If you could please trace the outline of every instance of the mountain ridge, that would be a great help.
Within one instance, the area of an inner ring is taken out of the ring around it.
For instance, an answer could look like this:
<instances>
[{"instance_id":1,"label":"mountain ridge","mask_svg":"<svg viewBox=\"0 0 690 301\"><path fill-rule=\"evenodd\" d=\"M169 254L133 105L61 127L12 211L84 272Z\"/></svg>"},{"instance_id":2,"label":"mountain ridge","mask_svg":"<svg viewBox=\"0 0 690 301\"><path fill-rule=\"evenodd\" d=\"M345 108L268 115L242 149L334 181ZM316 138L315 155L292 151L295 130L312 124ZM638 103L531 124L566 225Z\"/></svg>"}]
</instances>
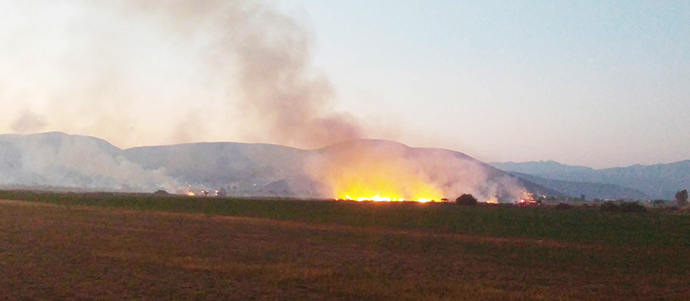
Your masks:
<instances>
[{"instance_id":1,"label":"mountain ridge","mask_svg":"<svg viewBox=\"0 0 690 301\"><path fill-rule=\"evenodd\" d=\"M0 142L3 146L0 152L0 185L13 185L75 187L91 189L150 191L161 188L174 190L200 188L208 189L227 188L229 192L241 195L255 195L271 192L302 196L314 196L327 190L319 178L305 171L305 165L322 156L332 156L342 150L358 145L363 146L359 151L377 151L386 156L395 153L402 162L415 162L425 160L433 160L434 165L422 173L431 181L435 181L445 189L477 189L488 197L501 191L506 192L506 185L522 186L548 194L559 193L503 172L460 152L445 149L415 148L393 141L370 139L356 140L312 150L307 150L272 144L258 143L216 142L186 143L169 145L143 146L121 149L100 138L53 132L30 135L0 135ZM462 178L444 178L450 173L457 177L458 171L445 165L453 161L457 168L474 168L459 174ZM457 179L475 181L459 188L454 184ZM426 168L424 163L413 168ZM413 172L423 172L417 169L409 169ZM36 166L33 161L43 162ZM371 173L363 169L364 174Z\"/></svg>"},{"instance_id":2,"label":"mountain ridge","mask_svg":"<svg viewBox=\"0 0 690 301\"><path fill-rule=\"evenodd\" d=\"M547 194L585 195L589 197L634 198L658 197L661 191L665 197L681 187L656 191L645 185L649 182L659 185L654 177L669 174L681 179L690 179L686 170L649 172L662 164L647 166L637 165L630 167L599 170L582 166L569 166L553 161L518 163L485 163L461 152L438 148L414 148L398 142L378 139L359 139L310 150L265 143L217 142L186 143L166 145L143 146L121 149L100 138L54 132L30 135L0 134L0 185L21 184L39 186L71 186L92 189L101 188L149 191L159 188L177 190L197 185L209 188L224 187L240 194L253 194L271 191L278 193L287 191L286 187L291 187L291 194L312 196L324 190L324 183L305 172L305 166L316 156L331 156L355 147L360 151L379 150L385 154L395 153L403 160L431 160L432 166L425 173L444 187L454 186L449 181L474 181L473 187L483 186L479 192L490 197L495 189L505 189L506 185L516 185ZM627 174L632 175L632 185L623 185L610 181ZM443 181L449 172L460 173L461 177ZM494 183L487 186L472 174L481 174L483 181ZM680 161L690 170L690 160ZM457 189L471 189L465 186Z\"/></svg>"},{"instance_id":3,"label":"mountain ridge","mask_svg":"<svg viewBox=\"0 0 690 301\"><path fill-rule=\"evenodd\" d=\"M690 189L690 159L676 162L647 165L637 164L625 167L619 167L596 169L586 167L565 165L554 161L535 161L520 163L511 162L499 163L491 163L491 165L504 171L521 173L540 177L551 180L589 182L616 185L622 187L638 190L655 199L673 199L677 190Z\"/></svg>"}]
</instances>

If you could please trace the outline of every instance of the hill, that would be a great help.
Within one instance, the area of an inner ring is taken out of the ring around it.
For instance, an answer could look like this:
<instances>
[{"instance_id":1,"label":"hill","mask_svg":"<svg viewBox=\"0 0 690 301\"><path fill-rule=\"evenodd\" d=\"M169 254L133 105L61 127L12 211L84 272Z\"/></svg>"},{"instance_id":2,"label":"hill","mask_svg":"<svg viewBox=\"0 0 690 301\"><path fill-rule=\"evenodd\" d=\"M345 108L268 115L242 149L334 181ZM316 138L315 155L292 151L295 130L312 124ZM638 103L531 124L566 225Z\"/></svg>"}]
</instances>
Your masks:
<instances>
[{"instance_id":1,"label":"hill","mask_svg":"<svg viewBox=\"0 0 690 301\"><path fill-rule=\"evenodd\" d=\"M512 174L536 184L556 190L573 197L585 196L587 200L596 199L625 199L644 200L649 198L646 194L638 190L611 184L567 181L548 179L532 175L515 172L512 172Z\"/></svg>"},{"instance_id":2,"label":"hill","mask_svg":"<svg viewBox=\"0 0 690 301\"><path fill-rule=\"evenodd\" d=\"M130 162L123 156L121 150L104 140L92 137L73 135L55 132L31 135L0 135L0 184L7 186L54 187L66 187L90 189L104 189L108 190L123 189L149 190L170 183L163 170L144 170L139 166Z\"/></svg>"},{"instance_id":3,"label":"hill","mask_svg":"<svg viewBox=\"0 0 690 301\"><path fill-rule=\"evenodd\" d=\"M528 174L551 180L597 183L612 185L639 190L652 199L673 199L677 190L690 188L690 160L686 160L669 164L643 165L602 169L594 169L586 167L565 165L551 161L547 161L519 163L492 163L491 165L504 171Z\"/></svg>"},{"instance_id":4,"label":"hill","mask_svg":"<svg viewBox=\"0 0 690 301\"><path fill-rule=\"evenodd\" d=\"M140 147L122 150L102 139L61 133L45 133L32 135L0 135L0 186L63 187L126 191L152 191L163 189L173 192L181 192L187 189L215 189L226 188L231 195L250 196L268 195L292 197L321 197L334 195L340 183L333 183L347 168L357 165L354 177L370 179L377 172L383 172L383 176L407 189L409 180L422 181L452 198L455 193L473 193L486 198L513 195L522 189L542 194L558 194L558 192L501 171L462 153L439 149L412 148L396 142L377 140L356 140L315 150L305 150L276 145L223 142ZM381 163L389 164L384 168L374 168ZM399 172L390 173L391 167Z\"/></svg>"}]
</instances>

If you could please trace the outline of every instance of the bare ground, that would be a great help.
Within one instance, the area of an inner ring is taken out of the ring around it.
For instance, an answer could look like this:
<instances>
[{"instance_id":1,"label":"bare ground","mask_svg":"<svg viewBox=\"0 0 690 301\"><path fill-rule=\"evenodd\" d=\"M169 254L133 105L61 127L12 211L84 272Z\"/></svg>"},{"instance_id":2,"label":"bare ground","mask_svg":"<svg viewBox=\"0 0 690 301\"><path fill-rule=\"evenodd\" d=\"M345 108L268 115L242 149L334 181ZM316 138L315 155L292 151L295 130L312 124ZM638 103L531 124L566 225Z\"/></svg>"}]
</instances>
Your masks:
<instances>
[{"instance_id":1,"label":"bare ground","mask_svg":"<svg viewBox=\"0 0 690 301\"><path fill-rule=\"evenodd\" d=\"M665 250L657 255L655 250L576 244L541 240L426 233L418 231L311 224L258 219L84 207L69 207L0 200L0 299L184 299L285 300L319 299L338 300L505 300L536 299L553 300L682 299L690 295L688 271L673 268L674 257L688 255L687 250Z\"/></svg>"}]
</instances>

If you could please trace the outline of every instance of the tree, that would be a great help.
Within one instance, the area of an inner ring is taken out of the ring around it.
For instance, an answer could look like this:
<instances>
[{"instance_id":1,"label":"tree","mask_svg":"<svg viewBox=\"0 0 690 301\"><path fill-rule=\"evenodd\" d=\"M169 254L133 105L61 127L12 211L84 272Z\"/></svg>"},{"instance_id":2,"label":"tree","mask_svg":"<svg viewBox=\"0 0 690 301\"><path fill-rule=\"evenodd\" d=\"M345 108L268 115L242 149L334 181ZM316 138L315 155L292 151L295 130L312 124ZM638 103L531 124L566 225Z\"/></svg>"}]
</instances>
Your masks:
<instances>
[{"instance_id":1,"label":"tree","mask_svg":"<svg viewBox=\"0 0 690 301\"><path fill-rule=\"evenodd\" d=\"M463 194L455 200L458 205L471 205L469 206L475 205L477 204L477 200L473 195L469 194Z\"/></svg>"},{"instance_id":2,"label":"tree","mask_svg":"<svg viewBox=\"0 0 690 301\"><path fill-rule=\"evenodd\" d=\"M687 189L685 189L677 192L675 196L676 200L680 206L684 206L688 204L688 193Z\"/></svg>"}]
</instances>

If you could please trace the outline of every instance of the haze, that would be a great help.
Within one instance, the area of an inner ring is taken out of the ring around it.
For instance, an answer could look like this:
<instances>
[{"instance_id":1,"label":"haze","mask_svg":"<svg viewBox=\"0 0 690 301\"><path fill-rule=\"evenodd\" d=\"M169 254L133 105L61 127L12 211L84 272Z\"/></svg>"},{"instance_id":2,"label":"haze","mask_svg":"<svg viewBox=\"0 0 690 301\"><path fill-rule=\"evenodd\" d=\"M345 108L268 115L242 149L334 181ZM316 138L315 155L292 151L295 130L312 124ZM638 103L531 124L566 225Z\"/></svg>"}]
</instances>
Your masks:
<instances>
[{"instance_id":1,"label":"haze","mask_svg":"<svg viewBox=\"0 0 690 301\"><path fill-rule=\"evenodd\" d=\"M563 163L600 167L663 163L690 159L690 84L690 3L683 1L627 1L623 2L577 1L563 3L490 1L240 1L113 1L103 5L79 0L5 0L0 2L0 133L28 133L56 131L101 137L121 147L203 141L267 142L312 149L352 138L392 139L413 146L439 147L461 151L484 161L556 160Z\"/></svg>"}]
</instances>

